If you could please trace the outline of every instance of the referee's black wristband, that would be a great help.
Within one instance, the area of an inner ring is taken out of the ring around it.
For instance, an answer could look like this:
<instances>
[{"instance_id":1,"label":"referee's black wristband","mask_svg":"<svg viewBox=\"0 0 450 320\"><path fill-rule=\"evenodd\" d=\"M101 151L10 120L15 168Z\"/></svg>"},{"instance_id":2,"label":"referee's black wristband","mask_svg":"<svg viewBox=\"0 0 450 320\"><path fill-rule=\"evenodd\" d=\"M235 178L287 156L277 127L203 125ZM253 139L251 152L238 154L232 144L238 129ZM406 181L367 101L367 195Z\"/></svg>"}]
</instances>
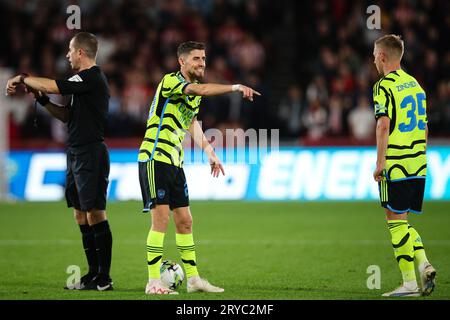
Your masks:
<instances>
[{"instance_id":1,"label":"referee's black wristband","mask_svg":"<svg viewBox=\"0 0 450 320\"><path fill-rule=\"evenodd\" d=\"M36 101L43 106L44 106L50 102L50 98L46 95L44 95L38 98L36 98Z\"/></svg>"}]
</instances>

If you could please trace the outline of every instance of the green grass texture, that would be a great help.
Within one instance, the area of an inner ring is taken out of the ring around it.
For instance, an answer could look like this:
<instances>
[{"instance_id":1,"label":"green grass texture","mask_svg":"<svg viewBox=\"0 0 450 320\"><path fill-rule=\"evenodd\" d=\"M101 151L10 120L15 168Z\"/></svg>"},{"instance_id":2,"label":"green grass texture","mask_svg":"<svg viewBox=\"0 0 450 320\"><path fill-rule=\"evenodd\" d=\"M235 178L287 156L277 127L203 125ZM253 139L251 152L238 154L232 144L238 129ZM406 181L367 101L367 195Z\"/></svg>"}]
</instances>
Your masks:
<instances>
[{"instance_id":1,"label":"green grass texture","mask_svg":"<svg viewBox=\"0 0 450 320\"><path fill-rule=\"evenodd\" d=\"M226 288L223 294L187 293L185 280L176 296L150 296L143 293L147 280L146 239L150 224L150 214L141 213L141 202L108 202L107 214L113 235L113 257L111 273L115 290L107 292L63 290L69 275L66 270L72 265L80 266L83 275L87 269L79 228L75 223L72 212L63 202L46 203L36 202L0 203L0 299L115 300L249 300L382 299L381 294L397 287L401 282L401 275L395 260L384 212L377 202L273 202L215 201L191 202L198 269L201 275L213 284ZM450 202L425 202L423 215L410 215L409 220L422 237L428 258L437 270L437 283L435 292L431 296L414 299L450 299ZM170 259L182 263L175 244L175 230L172 219L165 238L163 259ZM381 288L368 289L367 283L372 274L368 272L369 266L379 266Z\"/></svg>"}]
</instances>

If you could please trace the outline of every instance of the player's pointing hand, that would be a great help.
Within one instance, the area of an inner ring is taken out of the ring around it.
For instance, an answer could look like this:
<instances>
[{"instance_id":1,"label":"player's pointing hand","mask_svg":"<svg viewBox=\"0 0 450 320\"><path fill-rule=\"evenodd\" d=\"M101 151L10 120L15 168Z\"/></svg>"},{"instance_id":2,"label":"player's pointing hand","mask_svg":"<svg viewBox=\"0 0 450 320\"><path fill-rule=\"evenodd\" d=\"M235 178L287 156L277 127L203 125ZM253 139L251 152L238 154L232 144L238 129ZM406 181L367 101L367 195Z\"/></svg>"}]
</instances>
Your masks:
<instances>
[{"instance_id":1,"label":"player's pointing hand","mask_svg":"<svg viewBox=\"0 0 450 320\"><path fill-rule=\"evenodd\" d=\"M262 94L257 91L252 89L252 88L242 85L239 84L238 87L238 91L242 92L243 96L244 99L248 99L249 101L253 101L253 96L255 95L262 96L260 95Z\"/></svg>"}]
</instances>

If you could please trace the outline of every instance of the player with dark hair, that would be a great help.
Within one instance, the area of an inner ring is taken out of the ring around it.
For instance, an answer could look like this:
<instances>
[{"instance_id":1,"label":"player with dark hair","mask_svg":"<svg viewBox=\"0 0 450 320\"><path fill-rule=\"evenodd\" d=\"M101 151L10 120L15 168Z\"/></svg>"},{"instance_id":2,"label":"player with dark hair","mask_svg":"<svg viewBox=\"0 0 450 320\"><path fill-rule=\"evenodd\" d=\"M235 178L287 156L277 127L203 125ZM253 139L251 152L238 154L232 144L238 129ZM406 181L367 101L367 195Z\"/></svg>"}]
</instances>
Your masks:
<instances>
[{"instance_id":1,"label":"player with dark hair","mask_svg":"<svg viewBox=\"0 0 450 320\"><path fill-rule=\"evenodd\" d=\"M427 163L426 158L426 148L428 132L426 110L426 95L416 79L401 69L400 63L404 52L404 44L400 37L395 35L386 35L375 41L374 50L374 62L379 73L382 77L374 86L373 91L375 114L377 121L376 131L377 149L377 157L376 168L373 175L379 186L381 204L385 209L388 225L395 254L403 279L403 284L393 291L383 294L383 296L412 296L429 295L434 291L436 271L427 259L421 237L415 228L408 224L408 213L421 213L424 193ZM416 263L421 277L421 292L417 285L414 262Z\"/></svg>"},{"instance_id":2,"label":"player with dark hair","mask_svg":"<svg viewBox=\"0 0 450 320\"><path fill-rule=\"evenodd\" d=\"M110 270L112 250L112 236L106 214L106 196L110 164L109 155L107 147L104 143L104 132L107 116L109 100L109 90L106 77L96 63L98 44L96 37L92 34L84 32L80 32L71 39L67 56L73 70L78 72L68 79L56 80L31 76L22 74L10 79L7 84L7 94L15 94L16 87L21 84L25 85L29 92L33 92L38 101L50 114L68 125L67 169L65 195L68 207L74 207L74 216L82 235L82 241L90 271L74 286L65 288L104 291L113 289L110 274ZM58 105L51 101L45 93L72 95L69 104L65 106Z\"/></svg>"},{"instance_id":3,"label":"player with dark hair","mask_svg":"<svg viewBox=\"0 0 450 320\"><path fill-rule=\"evenodd\" d=\"M172 210L176 229L176 244L179 249L188 280L187 287L187 292L223 292L224 289L211 285L207 280L200 278L197 266L195 247L192 231L192 218L190 210L187 184L183 169L183 152L182 143L187 129L196 143L207 154L211 168L211 173L214 177L218 177L220 173L224 174L223 166L205 136L197 120L197 116L202 96L213 96L238 91L242 93L243 97L252 101L254 95L261 95L252 89L242 85L204 84L198 83L203 79L206 65L205 44L197 42L189 41L179 45L177 52L180 71L165 75L159 84L150 108L145 135L139 151L139 175L144 207L142 211L147 212L151 211L151 229L148 234L147 243L147 251L149 279L145 292L149 294L175 294L178 293L165 287L160 280L160 264L162 260L164 237L168 226L170 210Z\"/></svg>"}]
</instances>

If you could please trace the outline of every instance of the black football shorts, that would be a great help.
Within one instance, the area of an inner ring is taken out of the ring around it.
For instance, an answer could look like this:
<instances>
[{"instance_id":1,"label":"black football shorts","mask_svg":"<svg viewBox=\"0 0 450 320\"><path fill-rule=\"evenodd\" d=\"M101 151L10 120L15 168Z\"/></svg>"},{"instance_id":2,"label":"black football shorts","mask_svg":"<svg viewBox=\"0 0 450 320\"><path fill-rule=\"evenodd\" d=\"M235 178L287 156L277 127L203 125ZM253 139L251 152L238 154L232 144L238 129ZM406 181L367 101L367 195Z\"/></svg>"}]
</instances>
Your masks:
<instances>
[{"instance_id":1,"label":"black football shorts","mask_svg":"<svg viewBox=\"0 0 450 320\"><path fill-rule=\"evenodd\" d=\"M408 212L419 214L422 213L422 208L425 186L425 178L414 178L397 181L391 181L384 179L378 183L379 185L379 191L381 206L388 209L393 212L400 214Z\"/></svg>"},{"instance_id":2,"label":"black football shorts","mask_svg":"<svg viewBox=\"0 0 450 320\"><path fill-rule=\"evenodd\" d=\"M107 189L109 180L110 162L108 150L104 143L94 143L86 146L73 148L69 148L67 152L67 162L66 181L65 194L68 207L73 207L78 210L87 212L92 209L105 210L106 206Z\"/></svg>"},{"instance_id":3,"label":"black football shorts","mask_svg":"<svg viewBox=\"0 0 450 320\"><path fill-rule=\"evenodd\" d=\"M143 202L143 212L148 212L158 204L168 204L171 210L176 208L189 206L189 199L187 183L183 168L178 167L162 162L151 160L153 161L139 162L139 178Z\"/></svg>"}]
</instances>

